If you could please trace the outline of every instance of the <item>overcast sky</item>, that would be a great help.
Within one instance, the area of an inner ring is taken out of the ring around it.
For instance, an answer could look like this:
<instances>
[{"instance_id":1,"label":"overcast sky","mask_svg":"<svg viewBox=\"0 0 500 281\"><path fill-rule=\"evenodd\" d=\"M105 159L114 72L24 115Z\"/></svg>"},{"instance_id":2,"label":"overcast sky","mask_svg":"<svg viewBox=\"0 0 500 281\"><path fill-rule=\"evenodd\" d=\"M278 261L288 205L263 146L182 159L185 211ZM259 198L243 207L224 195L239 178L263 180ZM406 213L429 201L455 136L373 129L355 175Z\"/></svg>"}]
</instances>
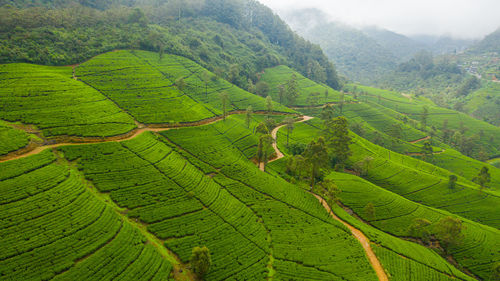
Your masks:
<instances>
[{"instance_id":1,"label":"overcast sky","mask_svg":"<svg viewBox=\"0 0 500 281\"><path fill-rule=\"evenodd\" d=\"M327 13L335 20L359 26L366 25L376 25L406 35L426 34L435 35L449 35L462 38L480 38L496 30L500 25L500 0L257 0L278 12L292 8L317 8Z\"/></svg>"}]
</instances>

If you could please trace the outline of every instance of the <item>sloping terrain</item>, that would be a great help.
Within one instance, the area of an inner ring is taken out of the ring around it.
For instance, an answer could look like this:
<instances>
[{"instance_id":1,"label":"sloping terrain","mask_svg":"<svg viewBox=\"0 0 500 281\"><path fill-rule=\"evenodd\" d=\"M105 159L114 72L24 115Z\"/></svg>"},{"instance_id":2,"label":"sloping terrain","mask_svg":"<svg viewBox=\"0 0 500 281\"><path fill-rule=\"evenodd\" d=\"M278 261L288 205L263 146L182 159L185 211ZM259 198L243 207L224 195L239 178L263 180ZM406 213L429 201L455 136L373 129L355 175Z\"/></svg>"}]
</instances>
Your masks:
<instances>
[{"instance_id":1,"label":"sloping terrain","mask_svg":"<svg viewBox=\"0 0 500 281\"><path fill-rule=\"evenodd\" d=\"M72 67L52 67L23 64L0 65L0 118L7 121L35 125L45 136L62 136L60 135L91 137L96 136L111 136L126 133L135 127L134 120L111 101L94 89L72 78Z\"/></svg>"}]
</instances>

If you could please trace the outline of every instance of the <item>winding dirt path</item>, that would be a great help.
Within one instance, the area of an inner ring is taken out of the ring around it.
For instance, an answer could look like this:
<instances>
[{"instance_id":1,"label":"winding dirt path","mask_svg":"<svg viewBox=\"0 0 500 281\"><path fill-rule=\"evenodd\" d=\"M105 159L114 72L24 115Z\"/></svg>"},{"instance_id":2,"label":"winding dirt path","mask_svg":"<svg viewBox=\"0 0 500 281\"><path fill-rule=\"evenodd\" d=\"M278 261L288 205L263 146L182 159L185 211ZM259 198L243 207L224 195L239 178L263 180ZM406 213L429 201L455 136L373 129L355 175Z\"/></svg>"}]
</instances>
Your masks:
<instances>
[{"instance_id":1,"label":"winding dirt path","mask_svg":"<svg viewBox=\"0 0 500 281\"><path fill-rule=\"evenodd\" d=\"M414 144L421 141L423 141L428 140L432 137L430 136L426 136L426 137L412 141L410 141L408 142Z\"/></svg>"},{"instance_id":2,"label":"winding dirt path","mask_svg":"<svg viewBox=\"0 0 500 281\"><path fill-rule=\"evenodd\" d=\"M278 149L277 144L277 134L280 128L281 128L287 125L286 124L275 127L272 131L271 134L273 141L272 145L274 150L275 150L276 156L275 158L271 159L268 163L275 161L284 157L283 153ZM303 116L301 120L300 120L293 123L298 123L305 122L314 118L315 117L307 116ZM265 170L265 166L263 162L262 162L260 163L259 164L259 168L262 172L263 171Z\"/></svg>"},{"instance_id":3,"label":"winding dirt path","mask_svg":"<svg viewBox=\"0 0 500 281\"><path fill-rule=\"evenodd\" d=\"M136 123L138 127L130 132L120 135L108 137L62 137L51 139L54 143L46 143L39 145L32 145L7 154L0 157L0 163L12 160L23 158L40 153L45 150L55 148L62 146L102 143L109 142L120 142L132 139L136 137L142 133L147 131L152 132L156 132L189 127L194 127L211 124L223 120L223 116L217 116L198 121L178 124L153 124L145 125L147 124ZM226 113L226 115L242 114L246 111L237 110ZM287 115L294 116L295 114L279 112L273 112L274 115ZM256 111L252 113L260 115L267 114L269 113L266 111Z\"/></svg>"},{"instance_id":4,"label":"winding dirt path","mask_svg":"<svg viewBox=\"0 0 500 281\"><path fill-rule=\"evenodd\" d=\"M333 213L330 207L324 199L320 196L311 192L309 192L317 198L333 219L337 220L348 228L356 239L360 242L368 258L370 263L375 271L377 276L380 281L387 281L389 280L386 273L377 257L373 251L370 245L370 241L362 232L341 219ZM280 125L272 130L271 134L273 139L273 147L277 156L277 157L270 161L269 162L275 161L285 156L283 154L278 148L277 145L277 133L284 125ZM315 117L303 116L303 118L295 123L304 122L310 120ZM264 172L264 166L261 162L259 168Z\"/></svg>"},{"instance_id":5,"label":"winding dirt path","mask_svg":"<svg viewBox=\"0 0 500 281\"><path fill-rule=\"evenodd\" d=\"M320 202L326 210L327 210L331 217L340 222L348 228L356 239L358 240L364 249L370 263L376 272L377 276L380 281L387 281L389 280L380 262L370 246L370 240L359 230L355 228L335 215L328 204L323 198L316 194L312 193Z\"/></svg>"}]
</instances>

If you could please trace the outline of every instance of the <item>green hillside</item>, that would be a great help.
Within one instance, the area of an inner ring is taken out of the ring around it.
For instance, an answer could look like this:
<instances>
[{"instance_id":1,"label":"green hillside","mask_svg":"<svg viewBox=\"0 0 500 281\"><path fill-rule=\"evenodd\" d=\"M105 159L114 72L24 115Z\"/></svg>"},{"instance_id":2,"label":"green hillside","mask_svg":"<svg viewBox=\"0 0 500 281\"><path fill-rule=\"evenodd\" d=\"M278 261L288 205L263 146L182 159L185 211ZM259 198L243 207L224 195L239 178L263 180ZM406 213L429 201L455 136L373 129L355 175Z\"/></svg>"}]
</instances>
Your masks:
<instances>
[{"instance_id":1,"label":"green hillside","mask_svg":"<svg viewBox=\"0 0 500 281\"><path fill-rule=\"evenodd\" d=\"M421 121L424 106L428 106L428 111L427 126L435 128L437 133L436 137L443 141L442 131L445 129L452 131L452 136L458 131L463 136L473 139L476 143L474 148L467 147L463 146L464 142L454 144L462 153L475 157L482 150L491 155L498 154L500 146L500 128L471 117L463 113L436 106L431 102L423 98L419 98L415 97L407 98L396 92L357 85L356 88L364 92L364 100L378 104L401 113L416 121ZM347 88L352 92L353 85ZM429 132L434 128L425 128ZM451 144L453 144L453 140L446 140ZM444 124L446 124L446 128L443 128Z\"/></svg>"},{"instance_id":2,"label":"green hillside","mask_svg":"<svg viewBox=\"0 0 500 281\"><path fill-rule=\"evenodd\" d=\"M273 68L267 68L261 73L259 81L266 82L269 86L269 94L273 99L273 100L292 107L318 106L327 103L332 103L339 102L341 93L325 85L317 83L303 76L294 70L284 65L280 65ZM281 97L281 102L280 100L279 89L281 85L286 91L288 82L291 80L293 75L295 75L296 79L298 95L295 101L290 104L285 97ZM312 100L311 101L310 94L312 93L318 93L317 98ZM351 101L350 97L346 96L344 101ZM328 96L324 96L326 91L328 91Z\"/></svg>"},{"instance_id":3,"label":"green hillside","mask_svg":"<svg viewBox=\"0 0 500 281\"><path fill-rule=\"evenodd\" d=\"M119 51L104 54L96 57L80 65L76 69L75 74L80 80L101 92L134 117L140 123L178 123L198 121L222 114L222 102L219 96L222 92L226 92L230 98L226 111L243 110L252 105L253 110L266 110L266 104L264 99L249 93L216 76L192 61L188 59L173 55L165 55L160 59L158 54L150 52L138 51ZM275 111L291 112L291 110L275 103L273 107ZM181 87L175 85L181 78L185 86Z\"/></svg>"},{"instance_id":4,"label":"green hillside","mask_svg":"<svg viewBox=\"0 0 500 281\"><path fill-rule=\"evenodd\" d=\"M96 195L83 179L80 173L59 159L52 153L47 151L34 156L0 164L2 172L0 176L1 204L0 234L3 241L1 248L0 274L3 280L86 280L90 279L109 280L131 280L138 278L153 280L166 280L173 266L162 257L161 251L145 237L134 223L121 216L110 204Z\"/></svg>"},{"instance_id":5,"label":"green hillside","mask_svg":"<svg viewBox=\"0 0 500 281\"><path fill-rule=\"evenodd\" d=\"M20 122L35 125L46 137L63 135L88 137L101 136L111 136L125 133L135 128L134 120L111 101L96 90L72 78L72 67L53 67L22 64L6 64L0 66L0 101L1 107L0 118L10 122Z\"/></svg>"},{"instance_id":6,"label":"green hillside","mask_svg":"<svg viewBox=\"0 0 500 281\"><path fill-rule=\"evenodd\" d=\"M415 159L395 153L374 145L356 136L351 147L353 155L350 159L350 165L362 161L368 157L372 158L371 167L364 176L370 182L342 173L334 173L326 177L333 180L342 191L340 198L342 204L350 208L359 216L377 228L400 237L409 237L408 229L414 218L425 218L432 222L436 222L441 218L452 213L463 218L468 218L472 220L463 219L466 223L466 230L464 243L450 252L459 264L473 273L484 278L488 277L494 264L500 257L500 253L497 249L499 219L495 217L499 199L497 189L498 185L494 185L494 190L479 192L478 188L468 180L460 178L456 188L450 190L447 185L448 171ZM307 143L319 134L320 122L312 120L305 123L298 124L290 136L291 143ZM284 172L285 159L272 163L271 167L281 175L288 177ZM371 218L366 215L364 208L370 202L375 204L376 218ZM285 133L280 131L278 135L278 144L282 151L287 151Z\"/></svg>"},{"instance_id":7,"label":"green hillside","mask_svg":"<svg viewBox=\"0 0 500 281\"><path fill-rule=\"evenodd\" d=\"M401 76L392 80L413 91L397 92L342 81L320 47L298 36L274 11L255 0L176 0L158 1L0 0L0 242L0 280L44 281L49 280L168 280L187 281L244 280L445 281L500 280L500 128L495 126L497 85L466 77L454 61L436 60L424 52L398 67ZM396 34L373 29L371 36L329 23L322 17L301 27L329 47L328 56L340 55L343 70L376 75L394 67L395 57L376 40L391 42L399 57L416 47ZM423 80L434 92L414 91ZM296 17L306 19L317 12L313 9ZM349 41L332 42L347 34L353 34ZM451 102L464 105L452 110ZM466 93L458 99L455 89ZM440 100L437 93L448 88ZM338 31L338 37L324 37Z\"/></svg>"},{"instance_id":8,"label":"green hillside","mask_svg":"<svg viewBox=\"0 0 500 281\"><path fill-rule=\"evenodd\" d=\"M0 144L0 156L19 149L28 145L29 141L29 137L27 133L23 131L10 126L6 122L0 121L0 140L3 140Z\"/></svg>"}]
</instances>

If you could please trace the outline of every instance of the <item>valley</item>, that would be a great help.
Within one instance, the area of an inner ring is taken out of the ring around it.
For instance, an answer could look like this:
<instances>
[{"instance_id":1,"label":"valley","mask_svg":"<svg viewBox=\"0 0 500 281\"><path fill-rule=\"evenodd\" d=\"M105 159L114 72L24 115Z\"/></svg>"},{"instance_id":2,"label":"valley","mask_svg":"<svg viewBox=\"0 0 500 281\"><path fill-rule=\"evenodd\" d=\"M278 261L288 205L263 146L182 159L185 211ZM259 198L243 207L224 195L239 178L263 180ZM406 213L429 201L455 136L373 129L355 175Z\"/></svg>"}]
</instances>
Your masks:
<instances>
[{"instance_id":1,"label":"valley","mask_svg":"<svg viewBox=\"0 0 500 281\"><path fill-rule=\"evenodd\" d=\"M497 83L481 80L477 87L467 84L465 97L445 96L464 107L443 106L438 99L444 76L455 91L468 81L462 72L443 76L427 85L436 92L428 93L394 87L338 76L329 54L356 52L369 59L360 46L350 51L340 45L327 50L300 37L273 11L255 0L189 0L157 2L148 1L42 2L3 1L0 8L0 146L0 280L378 280L405 281L500 280L500 131L496 113ZM316 28L314 36L332 41L320 34L340 28L336 41L347 33L377 49L373 72L383 72L405 62L421 65L421 61L403 56L416 46L400 44L399 53L387 54L381 38L404 40L395 34L366 29L363 33L329 23L329 29ZM355 60L347 59L339 67L352 66L347 73L364 76ZM490 49L495 37L491 36L470 50ZM401 72L405 80L422 74L421 70ZM433 63L432 69L441 71L444 63ZM446 45L445 39L434 48Z\"/></svg>"}]
</instances>

